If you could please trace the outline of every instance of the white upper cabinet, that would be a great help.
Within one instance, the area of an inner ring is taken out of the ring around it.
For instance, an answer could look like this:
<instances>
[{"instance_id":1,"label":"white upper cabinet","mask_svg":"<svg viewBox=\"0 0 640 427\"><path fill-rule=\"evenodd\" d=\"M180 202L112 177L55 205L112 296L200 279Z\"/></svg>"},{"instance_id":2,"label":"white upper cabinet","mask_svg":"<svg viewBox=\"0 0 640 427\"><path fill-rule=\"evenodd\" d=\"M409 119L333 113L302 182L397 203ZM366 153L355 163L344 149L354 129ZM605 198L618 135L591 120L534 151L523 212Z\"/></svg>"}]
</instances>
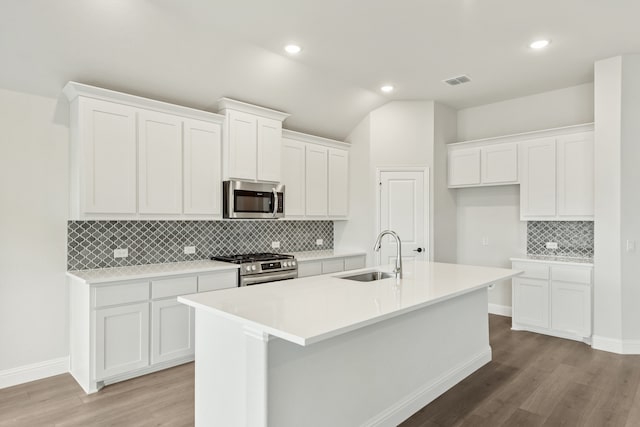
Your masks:
<instances>
[{"instance_id":1,"label":"white upper cabinet","mask_svg":"<svg viewBox=\"0 0 640 427\"><path fill-rule=\"evenodd\" d=\"M549 221L572 220L593 220L594 180L594 169L593 124L578 125L457 143L448 145L448 186L452 188L520 184L520 220L545 220Z\"/></svg>"},{"instance_id":2,"label":"white upper cabinet","mask_svg":"<svg viewBox=\"0 0 640 427\"><path fill-rule=\"evenodd\" d=\"M281 175L281 183L285 185L285 213L286 217L304 217L305 213L305 143L283 137L281 151L282 164Z\"/></svg>"},{"instance_id":3,"label":"white upper cabinet","mask_svg":"<svg viewBox=\"0 0 640 427\"><path fill-rule=\"evenodd\" d=\"M349 154L348 145L342 142L288 130L284 130L282 142L282 163L281 170L282 182L285 186L285 214L287 218L307 218L346 219L348 215L349 191Z\"/></svg>"},{"instance_id":4,"label":"white upper cabinet","mask_svg":"<svg viewBox=\"0 0 640 427\"><path fill-rule=\"evenodd\" d=\"M226 116L226 123L223 140L223 179L235 179L255 181L281 182L281 169L280 165L282 130L282 123L289 115L281 112L237 101L227 98L222 98L219 102L220 112Z\"/></svg>"},{"instance_id":5,"label":"white upper cabinet","mask_svg":"<svg viewBox=\"0 0 640 427\"><path fill-rule=\"evenodd\" d=\"M466 148L468 149L450 150L448 154L448 180L449 186L463 186L476 185L480 184L480 148Z\"/></svg>"},{"instance_id":6,"label":"white upper cabinet","mask_svg":"<svg viewBox=\"0 0 640 427\"><path fill-rule=\"evenodd\" d=\"M521 165L522 170L520 196L521 220L593 220L594 173L593 132L580 132L572 134L562 135L556 137L520 142L522 160Z\"/></svg>"},{"instance_id":7,"label":"white upper cabinet","mask_svg":"<svg viewBox=\"0 0 640 427\"><path fill-rule=\"evenodd\" d=\"M257 162L257 179L260 181L266 181L281 182L281 153L282 125L281 121L264 118L259 118L257 123L258 129Z\"/></svg>"},{"instance_id":8,"label":"white upper cabinet","mask_svg":"<svg viewBox=\"0 0 640 427\"><path fill-rule=\"evenodd\" d=\"M514 184L518 183L517 145L513 143L490 144L484 145L464 143L448 146L448 181L449 187L461 187Z\"/></svg>"},{"instance_id":9,"label":"white upper cabinet","mask_svg":"<svg viewBox=\"0 0 640 427\"><path fill-rule=\"evenodd\" d=\"M72 133L75 140L82 142L72 144L72 192L76 200L75 210L95 214L115 213L120 214L134 214L136 210L136 194L137 178L136 155L136 110L128 106L82 97L72 104Z\"/></svg>"},{"instance_id":10,"label":"white upper cabinet","mask_svg":"<svg viewBox=\"0 0 640 427\"><path fill-rule=\"evenodd\" d=\"M522 162L521 169L520 214L522 220L530 217L541 218L551 218L556 216L556 147L554 138L545 138L537 140L527 141L520 144Z\"/></svg>"},{"instance_id":11,"label":"white upper cabinet","mask_svg":"<svg viewBox=\"0 0 640 427\"><path fill-rule=\"evenodd\" d=\"M257 117L250 114L232 110L227 113L228 143L224 146L228 146L228 177L236 179L253 180L257 180Z\"/></svg>"},{"instance_id":12,"label":"white upper cabinet","mask_svg":"<svg viewBox=\"0 0 640 427\"><path fill-rule=\"evenodd\" d=\"M348 214L348 167L349 166L348 151L344 150L330 148L328 154L328 215L331 217L346 217Z\"/></svg>"},{"instance_id":13,"label":"white upper cabinet","mask_svg":"<svg viewBox=\"0 0 640 427\"><path fill-rule=\"evenodd\" d=\"M481 180L482 184L506 184L518 182L518 148L516 143L504 143L487 146L481 148Z\"/></svg>"},{"instance_id":14,"label":"white upper cabinet","mask_svg":"<svg viewBox=\"0 0 640 427\"><path fill-rule=\"evenodd\" d=\"M182 119L172 115L149 111L140 111L138 116L139 124L138 128L139 178L139 212L146 214L180 214L182 210Z\"/></svg>"},{"instance_id":15,"label":"white upper cabinet","mask_svg":"<svg viewBox=\"0 0 640 427\"><path fill-rule=\"evenodd\" d=\"M305 176L306 186L306 216L311 217L326 217L328 213L328 147L316 146L308 144L306 148L306 172Z\"/></svg>"},{"instance_id":16,"label":"white upper cabinet","mask_svg":"<svg viewBox=\"0 0 640 427\"><path fill-rule=\"evenodd\" d=\"M557 141L558 179L558 217L585 217L585 219L592 219L594 212L594 141L592 131L559 137Z\"/></svg>"},{"instance_id":17,"label":"white upper cabinet","mask_svg":"<svg viewBox=\"0 0 640 427\"><path fill-rule=\"evenodd\" d=\"M183 126L183 137L184 209L184 214L192 214L221 216L221 186L222 176L221 153L221 136L222 130L220 124L194 120L185 120Z\"/></svg>"},{"instance_id":18,"label":"white upper cabinet","mask_svg":"<svg viewBox=\"0 0 640 427\"><path fill-rule=\"evenodd\" d=\"M63 91L71 103L71 165L70 178L71 219L87 219L192 218L194 214L204 219L220 216L221 166L221 126L224 116L72 82L68 82Z\"/></svg>"}]
</instances>

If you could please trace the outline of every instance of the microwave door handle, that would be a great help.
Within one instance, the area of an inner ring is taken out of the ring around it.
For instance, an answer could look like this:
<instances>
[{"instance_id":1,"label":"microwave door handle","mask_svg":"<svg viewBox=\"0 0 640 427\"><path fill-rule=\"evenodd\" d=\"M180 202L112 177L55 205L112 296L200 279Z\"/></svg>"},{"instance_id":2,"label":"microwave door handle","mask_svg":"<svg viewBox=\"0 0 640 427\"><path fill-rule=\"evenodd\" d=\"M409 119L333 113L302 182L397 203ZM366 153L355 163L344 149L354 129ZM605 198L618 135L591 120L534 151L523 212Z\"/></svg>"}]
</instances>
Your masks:
<instances>
[{"instance_id":1,"label":"microwave door handle","mask_svg":"<svg viewBox=\"0 0 640 427\"><path fill-rule=\"evenodd\" d=\"M274 187L272 190L274 197L274 204L273 211L272 213L274 218L276 217L278 208L278 194L276 189Z\"/></svg>"}]
</instances>

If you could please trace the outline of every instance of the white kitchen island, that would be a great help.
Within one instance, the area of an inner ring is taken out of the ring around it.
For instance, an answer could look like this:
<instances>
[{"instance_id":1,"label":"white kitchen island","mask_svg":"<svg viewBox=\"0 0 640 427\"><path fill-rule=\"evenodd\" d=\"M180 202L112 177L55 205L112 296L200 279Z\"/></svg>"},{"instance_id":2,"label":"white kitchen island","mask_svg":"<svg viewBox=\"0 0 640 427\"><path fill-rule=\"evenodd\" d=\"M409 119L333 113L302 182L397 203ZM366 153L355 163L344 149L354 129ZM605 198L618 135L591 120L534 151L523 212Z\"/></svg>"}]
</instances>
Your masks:
<instances>
[{"instance_id":1,"label":"white kitchen island","mask_svg":"<svg viewBox=\"0 0 640 427\"><path fill-rule=\"evenodd\" d=\"M369 282L357 282L337 277L354 275L358 271L297 279L250 287L231 289L180 297L179 301L196 308L195 426L248 426L255 427L396 425L492 359L489 343L486 286L518 274L516 270L426 262L416 262L400 281L392 278Z\"/></svg>"}]
</instances>

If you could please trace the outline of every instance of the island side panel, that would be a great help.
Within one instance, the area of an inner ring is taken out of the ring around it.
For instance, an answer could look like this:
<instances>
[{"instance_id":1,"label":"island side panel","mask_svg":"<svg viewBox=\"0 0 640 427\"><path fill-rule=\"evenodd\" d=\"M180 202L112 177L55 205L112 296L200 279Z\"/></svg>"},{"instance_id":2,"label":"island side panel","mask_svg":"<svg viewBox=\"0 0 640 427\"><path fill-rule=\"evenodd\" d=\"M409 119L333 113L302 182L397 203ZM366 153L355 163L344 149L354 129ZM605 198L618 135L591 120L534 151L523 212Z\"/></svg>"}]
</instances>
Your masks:
<instances>
[{"instance_id":1,"label":"island side panel","mask_svg":"<svg viewBox=\"0 0 640 427\"><path fill-rule=\"evenodd\" d=\"M492 359L489 343L486 289L481 289L328 340L304 347L279 339L269 341L268 368L268 425L282 427L304 425L308 427L315 426L349 427L359 425L395 426Z\"/></svg>"},{"instance_id":2,"label":"island side panel","mask_svg":"<svg viewBox=\"0 0 640 427\"><path fill-rule=\"evenodd\" d=\"M243 326L239 323L221 317L201 309L196 309L195 386L195 427L218 426L247 426L246 412L247 398L246 388L247 352L247 341ZM260 360L255 364L262 364Z\"/></svg>"}]
</instances>

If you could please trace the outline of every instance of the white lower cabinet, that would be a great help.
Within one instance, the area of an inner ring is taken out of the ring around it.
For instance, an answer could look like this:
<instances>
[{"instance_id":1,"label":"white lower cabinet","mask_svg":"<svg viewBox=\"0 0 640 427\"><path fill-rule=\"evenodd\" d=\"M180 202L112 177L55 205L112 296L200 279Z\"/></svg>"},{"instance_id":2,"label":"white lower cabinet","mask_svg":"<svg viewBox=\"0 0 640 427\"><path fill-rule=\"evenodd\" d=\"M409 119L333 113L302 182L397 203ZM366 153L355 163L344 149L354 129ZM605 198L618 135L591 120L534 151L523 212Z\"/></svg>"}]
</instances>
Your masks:
<instances>
[{"instance_id":1,"label":"white lower cabinet","mask_svg":"<svg viewBox=\"0 0 640 427\"><path fill-rule=\"evenodd\" d=\"M133 304L116 307L99 309L95 313L95 338L96 346L95 379L100 380L149 366L149 304L145 303Z\"/></svg>"},{"instance_id":2,"label":"white lower cabinet","mask_svg":"<svg viewBox=\"0 0 640 427\"><path fill-rule=\"evenodd\" d=\"M70 372L85 391L91 393L98 391L102 386L191 361L194 357L195 310L177 301L177 296L238 286L236 268L194 274L169 276L94 284L88 284L82 280L72 278L70 285Z\"/></svg>"},{"instance_id":3,"label":"white lower cabinet","mask_svg":"<svg viewBox=\"0 0 640 427\"><path fill-rule=\"evenodd\" d=\"M512 329L517 330L525 330L582 341L589 342L592 334L592 266L585 266L569 265L514 261L512 265L512 269L523 270L523 274L512 280L513 300L513 306Z\"/></svg>"},{"instance_id":4,"label":"white lower cabinet","mask_svg":"<svg viewBox=\"0 0 640 427\"><path fill-rule=\"evenodd\" d=\"M579 336L587 337L591 335L591 287L583 284L579 284L551 281L551 288L552 312L551 315L551 328L555 330L560 330L575 334Z\"/></svg>"},{"instance_id":5,"label":"white lower cabinet","mask_svg":"<svg viewBox=\"0 0 640 427\"><path fill-rule=\"evenodd\" d=\"M194 343L195 315L194 309L178 302L176 297L151 302L152 335L151 336L151 363L157 363L169 361L177 358L191 356L193 355L195 350Z\"/></svg>"},{"instance_id":6,"label":"white lower cabinet","mask_svg":"<svg viewBox=\"0 0 640 427\"><path fill-rule=\"evenodd\" d=\"M522 278L513 279L513 322L545 328L549 327L549 282L544 280Z\"/></svg>"},{"instance_id":7,"label":"white lower cabinet","mask_svg":"<svg viewBox=\"0 0 640 427\"><path fill-rule=\"evenodd\" d=\"M298 278L313 276L317 275L334 273L344 271L363 268L366 266L366 256L364 255L349 256L333 258L302 261L298 261Z\"/></svg>"}]
</instances>

